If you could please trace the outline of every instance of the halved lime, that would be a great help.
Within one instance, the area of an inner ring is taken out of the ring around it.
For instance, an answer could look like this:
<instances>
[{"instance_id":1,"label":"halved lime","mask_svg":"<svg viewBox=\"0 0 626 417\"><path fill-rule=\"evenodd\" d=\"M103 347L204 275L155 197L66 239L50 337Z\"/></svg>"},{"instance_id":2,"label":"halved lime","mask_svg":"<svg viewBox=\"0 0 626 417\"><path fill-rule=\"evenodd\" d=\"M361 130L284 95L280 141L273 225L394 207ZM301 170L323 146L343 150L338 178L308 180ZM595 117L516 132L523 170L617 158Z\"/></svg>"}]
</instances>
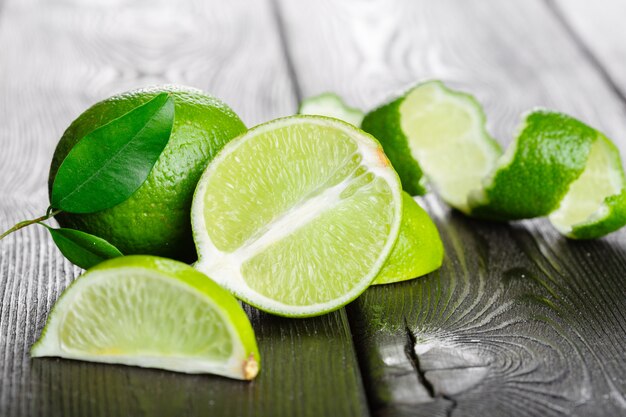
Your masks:
<instances>
[{"instance_id":1,"label":"halved lime","mask_svg":"<svg viewBox=\"0 0 626 417\"><path fill-rule=\"evenodd\" d=\"M234 297L207 277L186 264L153 256L127 256L106 261L89 270L68 287L53 308L41 337L32 347L31 357L52 356L97 362L112 363L164 369L188 373L211 373L238 379L253 379L258 372L260 359L253 331L247 316Z\"/></svg>"},{"instance_id":2,"label":"halved lime","mask_svg":"<svg viewBox=\"0 0 626 417\"><path fill-rule=\"evenodd\" d=\"M265 311L284 316L314 316L339 308L355 298L368 287L386 260L397 238L401 219L402 197L399 180L377 141L354 126L335 119L315 116L292 116L257 126L227 145L206 170L197 187L192 207L192 223L199 259L195 266L245 301Z\"/></svg>"},{"instance_id":3,"label":"halved lime","mask_svg":"<svg viewBox=\"0 0 626 417\"><path fill-rule=\"evenodd\" d=\"M328 92L319 95L307 98L302 101L299 107L298 113L305 115L315 115L331 117L342 120L355 126L360 127L364 114L361 110L348 106L341 97L334 93Z\"/></svg>"},{"instance_id":4,"label":"halved lime","mask_svg":"<svg viewBox=\"0 0 626 417\"><path fill-rule=\"evenodd\" d=\"M379 139L397 170L407 191L419 191L423 181L421 171L447 203L465 213L477 217L495 220L511 220L550 215L550 220L561 233L573 238L589 238L598 237L622 227L626 222L626 183L620 157L616 147L601 133L570 116L547 110L536 110L526 116L513 145L502 155L499 146L486 131L484 112L478 103L469 95L450 90L437 80L418 85L403 96L365 116L362 127Z\"/></svg>"},{"instance_id":5,"label":"halved lime","mask_svg":"<svg viewBox=\"0 0 626 417\"><path fill-rule=\"evenodd\" d=\"M403 281L423 276L441 267L444 253L444 249L437 228L425 210L410 196L403 191L403 210L400 231L396 242L389 257L372 284L385 284Z\"/></svg>"}]
</instances>

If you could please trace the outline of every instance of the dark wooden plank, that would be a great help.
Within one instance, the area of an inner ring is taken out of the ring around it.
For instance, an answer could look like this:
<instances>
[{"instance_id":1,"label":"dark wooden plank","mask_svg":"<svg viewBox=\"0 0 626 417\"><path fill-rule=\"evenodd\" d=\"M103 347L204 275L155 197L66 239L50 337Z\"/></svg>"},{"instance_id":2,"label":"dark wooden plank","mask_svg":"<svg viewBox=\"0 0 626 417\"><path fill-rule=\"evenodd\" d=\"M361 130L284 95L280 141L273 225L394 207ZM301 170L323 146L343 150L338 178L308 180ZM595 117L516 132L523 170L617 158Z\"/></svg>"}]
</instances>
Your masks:
<instances>
[{"instance_id":1,"label":"dark wooden plank","mask_svg":"<svg viewBox=\"0 0 626 417\"><path fill-rule=\"evenodd\" d=\"M372 411L374 415L551 416L574 415L584 416L623 415L626 411L626 370L623 361L626 344L626 230L594 242L571 242L557 235L544 219L507 224L480 222L451 211L433 195L422 200L437 221L447 251L443 269L420 280L372 288L347 308ZM570 37L569 33L542 1L506 2L405 1L340 2L326 1L295 3L285 0L281 3L297 79L305 96L329 90L343 94L351 104L369 109L393 92L424 78L437 77L476 94L486 107L492 132L507 144L521 112L538 105L555 108L578 116L610 134L624 151L626 116L620 98Z\"/></svg>"},{"instance_id":2,"label":"dark wooden plank","mask_svg":"<svg viewBox=\"0 0 626 417\"><path fill-rule=\"evenodd\" d=\"M606 0L596 3L580 0L549 0L548 4L557 16L568 29L581 48L604 74L608 82L613 85L617 93L626 103L626 46L624 42L623 21L626 14L626 3L619 0Z\"/></svg>"},{"instance_id":3,"label":"dark wooden plank","mask_svg":"<svg viewBox=\"0 0 626 417\"><path fill-rule=\"evenodd\" d=\"M113 93L146 84L172 82L188 84L205 89L229 102L249 125L294 111L296 102L279 41L272 9L264 2L231 1L227 3L200 1L107 2L8 0L0 17L0 166L0 229L4 230L19 220L41 215L47 204L46 186L47 172L53 149L65 126L90 104ZM94 416L217 415L221 416L368 415L368 410L345 310L316 319L298 320L277 319L248 308L259 341L263 368L257 380L247 383L211 376L191 376L162 371L55 359L30 359L27 352L44 325L47 314L60 292L81 272L62 258L43 228L29 227L0 242L0 416Z\"/></svg>"}]
</instances>

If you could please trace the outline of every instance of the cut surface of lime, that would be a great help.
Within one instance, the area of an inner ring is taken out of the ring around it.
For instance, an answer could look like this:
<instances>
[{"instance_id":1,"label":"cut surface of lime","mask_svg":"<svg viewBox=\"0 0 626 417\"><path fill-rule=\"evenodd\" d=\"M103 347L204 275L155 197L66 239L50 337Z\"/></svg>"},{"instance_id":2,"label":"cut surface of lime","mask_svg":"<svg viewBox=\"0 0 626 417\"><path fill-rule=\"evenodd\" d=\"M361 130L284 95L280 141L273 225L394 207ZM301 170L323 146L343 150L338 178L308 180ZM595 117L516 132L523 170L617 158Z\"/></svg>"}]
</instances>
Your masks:
<instances>
[{"instance_id":1,"label":"cut surface of lime","mask_svg":"<svg viewBox=\"0 0 626 417\"><path fill-rule=\"evenodd\" d=\"M207 168L197 187L192 207L192 223L199 259L195 266L245 301L265 311L284 316L313 316L337 309L355 298L369 286L387 258L397 238L401 219L402 197L399 180L377 141L354 126L335 119L315 116L292 116L263 124L252 129L229 144Z\"/></svg>"},{"instance_id":2,"label":"cut surface of lime","mask_svg":"<svg viewBox=\"0 0 626 417\"><path fill-rule=\"evenodd\" d=\"M396 242L388 259L372 284L385 284L403 281L419 277L438 269L442 265L444 250L438 231L434 223L423 208L405 192L403 192L403 210L400 231Z\"/></svg>"},{"instance_id":3,"label":"cut surface of lime","mask_svg":"<svg viewBox=\"0 0 626 417\"><path fill-rule=\"evenodd\" d=\"M359 128L365 114L361 110L348 106L341 97L333 93L327 92L316 96L310 97L302 101L299 108L298 113L305 115L316 115L330 117L342 120Z\"/></svg>"},{"instance_id":4,"label":"cut surface of lime","mask_svg":"<svg viewBox=\"0 0 626 417\"><path fill-rule=\"evenodd\" d=\"M137 255L117 258L102 263L83 274L64 292L53 308L41 337L32 347L31 357L52 356L97 362L122 364L164 369L188 373L211 373L238 379L253 379L259 370L259 355L253 331L247 316L234 297L207 277L188 265L163 258Z\"/></svg>"},{"instance_id":5,"label":"cut surface of lime","mask_svg":"<svg viewBox=\"0 0 626 417\"><path fill-rule=\"evenodd\" d=\"M416 86L403 96L366 115L362 127L378 138L400 175L405 191L417 191L422 180L421 173L448 204L471 216L493 220L515 220L549 215L551 221L560 233L573 238L595 238L616 230L626 224L626 196L624 174L618 150L603 134L570 116L547 110L536 110L526 115L515 141L504 154L486 130L484 113L480 105L469 95L451 90L438 81L430 81Z\"/></svg>"}]
</instances>

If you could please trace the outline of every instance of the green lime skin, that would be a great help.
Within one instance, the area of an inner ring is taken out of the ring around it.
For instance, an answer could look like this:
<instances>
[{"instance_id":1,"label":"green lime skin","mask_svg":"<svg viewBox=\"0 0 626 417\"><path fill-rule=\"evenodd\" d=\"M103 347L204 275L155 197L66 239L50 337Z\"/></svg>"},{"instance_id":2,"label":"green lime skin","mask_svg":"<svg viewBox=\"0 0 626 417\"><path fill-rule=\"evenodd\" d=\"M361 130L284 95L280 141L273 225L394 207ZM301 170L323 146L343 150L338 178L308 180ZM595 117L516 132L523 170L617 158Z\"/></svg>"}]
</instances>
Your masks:
<instances>
[{"instance_id":1,"label":"green lime skin","mask_svg":"<svg viewBox=\"0 0 626 417\"><path fill-rule=\"evenodd\" d=\"M61 226L76 229L99 236L113 244L124 254L146 254L166 257L191 262L197 257L191 231L190 211L193 194L197 183L206 166L229 140L245 132L246 127L236 114L223 102L196 89L187 87L166 85L134 90L111 97L92 106L78 117L67 129L58 143L52 160L49 177L49 192L59 167L75 144L88 133L154 98L162 92L170 92L175 101L175 118L172 133L168 143L146 180L130 198L114 207L90 214L61 213L55 216Z\"/></svg>"},{"instance_id":2,"label":"green lime skin","mask_svg":"<svg viewBox=\"0 0 626 417\"><path fill-rule=\"evenodd\" d=\"M579 177L585 168L590 150L598 135L596 130L567 115L545 110L538 110L529 114L526 118L516 142L508 152L514 152L511 162L498 168L482 193L470 197L471 214L475 217L493 220L515 220L545 216L557 209L572 182Z\"/></svg>"},{"instance_id":3,"label":"green lime skin","mask_svg":"<svg viewBox=\"0 0 626 417\"><path fill-rule=\"evenodd\" d=\"M363 120L361 125L361 129L378 139L383 147L385 153L389 159L400 178L403 189L412 196L425 194L427 190L422 184L423 173L418 163L412 156L408 139L402 129L399 115L400 113L400 108L405 96L399 98L368 113Z\"/></svg>"},{"instance_id":4,"label":"green lime skin","mask_svg":"<svg viewBox=\"0 0 626 417\"><path fill-rule=\"evenodd\" d=\"M423 276L441 267L444 255L444 248L436 226L425 210L405 192L403 192L403 206L402 221L398 237L389 257L372 284L375 285L399 282Z\"/></svg>"}]
</instances>

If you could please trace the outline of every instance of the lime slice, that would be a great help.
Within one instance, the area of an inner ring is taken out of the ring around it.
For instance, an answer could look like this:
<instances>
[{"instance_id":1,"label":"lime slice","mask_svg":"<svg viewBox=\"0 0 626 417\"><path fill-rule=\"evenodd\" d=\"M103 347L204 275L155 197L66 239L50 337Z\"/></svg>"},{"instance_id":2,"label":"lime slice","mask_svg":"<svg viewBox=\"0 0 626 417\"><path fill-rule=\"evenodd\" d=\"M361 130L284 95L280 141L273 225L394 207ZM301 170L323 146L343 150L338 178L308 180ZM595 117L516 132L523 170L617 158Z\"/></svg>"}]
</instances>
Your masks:
<instances>
[{"instance_id":1,"label":"lime slice","mask_svg":"<svg viewBox=\"0 0 626 417\"><path fill-rule=\"evenodd\" d=\"M355 126L360 127L364 114L361 110L347 106L342 98L333 93L327 92L314 97L310 97L302 101L298 113L306 115L315 115L331 117L342 120Z\"/></svg>"},{"instance_id":2,"label":"lime slice","mask_svg":"<svg viewBox=\"0 0 626 417\"><path fill-rule=\"evenodd\" d=\"M207 168L197 187L192 206L192 225L199 258L195 266L245 301L265 311L284 316L314 316L339 308L354 299L369 286L387 258L398 236L402 209L402 195L398 178L377 141L353 126L335 119L315 116L292 116L260 125L228 144Z\"/></svg>"},{"instance_id":3,"label":"lime slice","mask_svg":"<svg viewBox=\"0 0 626 417\"><path fill-rule=\"evenodd\" d=\"M404 191L403 196L403 205L402 220L398 238L388 259L372 284L384 284L404 281L425 275L441 267L443 259L444 249L437 228L426 212Z\"/></svg>"},{"instance_id":4,"label":"lime slice","mask_svg":"<svg viewBox=\"0 0 626 417\"><path fill-rule=\"evenodd\" d=\"M448 204L472 216L494 220L514 220L548 215L559 232L571 238L588 238L599 237L626 225L626 196L624 175L619 154L615 146L601 133L570 116L546 110L537 110L527 115L513 145L502 155L499 147L486 131L484 112L478 103L469 95L450 90L437 80L419 85L400 98L366 115L362 127L378 138L398 172L406 191L420 191L421 171Z\"/></svg>"},{"instance_id":5,"label":"lime slice","mask_svg":"<svg viewBox=\"0 0 626 417\"><path fill-rule=\"evenodd\" d=\"M247 317L238 302L226 291L198 271L180 262L149 256L127 256L106 261L91 269L75 281L63 294L54 306L41 336L31 350L31 357L52 356L97 362L122 364L164 369L188 373L211 373L238 379L253 379L259 370L259 355L253 331Z\"/></svg>"}]
</instances>

